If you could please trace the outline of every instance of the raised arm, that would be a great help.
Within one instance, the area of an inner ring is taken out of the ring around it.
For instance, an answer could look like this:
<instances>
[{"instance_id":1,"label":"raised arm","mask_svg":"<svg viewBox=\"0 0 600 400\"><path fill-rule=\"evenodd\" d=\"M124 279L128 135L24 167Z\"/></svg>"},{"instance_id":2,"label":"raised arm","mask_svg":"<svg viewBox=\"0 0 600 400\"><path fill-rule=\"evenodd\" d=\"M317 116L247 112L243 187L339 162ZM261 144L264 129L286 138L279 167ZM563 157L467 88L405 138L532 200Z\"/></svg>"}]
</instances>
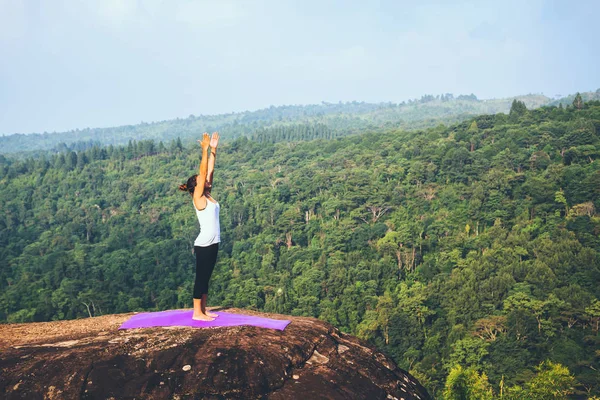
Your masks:
<instances>
[{"instance_id":1,"label":"raised arm","mask_svg":"<svg viewBox=\"0 0 600 400\"><path fill-rule=\"evenodd\" d=\"M208 156L207 151L209 147L210 143L210 139L208 133L204 133L202 141L198 140L200 142L202 150L202 156L199 169L199 172L196 178L196 186L194 190L193 199L196 208L200 210L206 208L206 199L204 195L204 188L206 180L207 175L208 163Z\"/></svg>"},{"instance_id":2,"label":"raised arm","mask_svg":"<svg viewBox=\"0 0 600 400\"><path fill-rule=\"evenodd\" d=\"M210 142L210 151L211 157L209 158L208 165L207 180L212 186L213 181L213 177L214 169L216 158L216 154L219 140L219 136L218 132L213 132Z\"/></svg>"}]
</instances>

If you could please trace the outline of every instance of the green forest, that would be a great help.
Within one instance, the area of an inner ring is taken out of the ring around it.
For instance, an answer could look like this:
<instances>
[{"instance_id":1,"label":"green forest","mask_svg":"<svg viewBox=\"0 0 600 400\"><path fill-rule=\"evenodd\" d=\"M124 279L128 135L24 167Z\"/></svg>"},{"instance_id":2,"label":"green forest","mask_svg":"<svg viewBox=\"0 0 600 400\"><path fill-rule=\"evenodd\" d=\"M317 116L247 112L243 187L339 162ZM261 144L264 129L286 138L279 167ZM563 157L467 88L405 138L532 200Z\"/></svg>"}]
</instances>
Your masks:
<instances>
[{"instance_id":1,"label":"green forest","mask_svg":"<svg viewBox=\"0 0 600 400\"><path fill-rule=\"evenodd\" d=\"M228 135L217 157L212 195L221 203L221 247L210 287L208 303L291 315L316 317L372 343L416 377L436 399L534 399L591 398L600 395L600 101L574 96L572 102L530 109L524 102L515 99L506 113L479 115L445 126L437 122L426 128L406 130L400 122L348 129L315 120L299 121L289 127L257 126L243 135ZM110 145L92 142L79 148L65 147L27 157L0 156L0 321L11 323L79 318L123 312L191 307L194 269L192 250L198 227L190 196L177 187L198 170L200 148L174 132L162 141L145 139Z\"/></svg>"}]
</instances>

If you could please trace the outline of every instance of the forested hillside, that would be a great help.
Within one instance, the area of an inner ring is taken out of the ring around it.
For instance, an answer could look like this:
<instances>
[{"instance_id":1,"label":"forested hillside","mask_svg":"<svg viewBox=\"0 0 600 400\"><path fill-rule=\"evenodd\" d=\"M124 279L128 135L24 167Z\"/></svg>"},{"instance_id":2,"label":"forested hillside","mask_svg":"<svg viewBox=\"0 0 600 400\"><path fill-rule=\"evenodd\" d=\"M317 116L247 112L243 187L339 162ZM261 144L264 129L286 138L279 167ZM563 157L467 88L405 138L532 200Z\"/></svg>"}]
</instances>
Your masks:
<instances>
[{"instance_id":1,"label":"forested hillside","mask_svg":"<svg viewBox=\"0 0 600 400\"><path fill-rule=\"evenodd\" d=\"M209 305L228 305L286 314L318 317L376 344L438 397L467 387L487 398L502 392L505 398L564 398L573 393L583 396L600 394L600 216L600 101L574 102L574 105L527 110L524 103L514 101L509 114L483 115L451 126L409 131L391 128L349 136L308 141L272 143L266 130L260 142L243 137L226 143L218 153L213 194L221 204L222 245L210 289ZM97 147L21 160L0 157L0 320L11 322L40 321L140 310L159 310L191 306L194 266L192 243L199 230L189 195L176 190L198 167L199 149L174 140L165 142L139 141L123 146Z\"/></svg>"},{"instance_id":2,"label":"forested hillside","mask_svg":"<svg viewBox=\"0 0 600 400\"><path fill-rule=\"evenodd\" d=\"M95 145L125 145L130 140L143 140L168 141L180 138L184 144L194 143L198 132L219 130L223 138L229 140L243 136L252 137L272 130L285 131L281 136L273 135L270 140L301 140L344 136L361 132L399 128L411 130L433 127L441 123L450 124L483 114L507 113L513 98L507 99L478 100L475 95L453 95L448 93L440 95L425 95L420 98L397 104L391 103L340 102L315 105L295 105L272 107L256 111L204 116L191 115L187 118L107 128L89 128L60 133L22 134L0 136L0 153L24 153L28 155L40 150L51 150L60 151L66 147L72 150L85 149ZM535 108L546 104L551 100L543 95L516 96L530 108ZM312 131L311 135L298 134L305 131Z\"/></svg>"},{"instance_id":3,"label":"forested hillside","mask_svg":"<svg viewBox=\"0 0 600 400\"><path fill-rule=\"evenodd\" d=\"M553 106L558 106L560 103L564 106L573 104L574 101L578 94L581 98L581 101L586 102L596 100L600 100L600 89L598 89L594 92L588 92L578 93L566 96L555 100L549 103L548 105Z\"/></svg>"}]
</instances>

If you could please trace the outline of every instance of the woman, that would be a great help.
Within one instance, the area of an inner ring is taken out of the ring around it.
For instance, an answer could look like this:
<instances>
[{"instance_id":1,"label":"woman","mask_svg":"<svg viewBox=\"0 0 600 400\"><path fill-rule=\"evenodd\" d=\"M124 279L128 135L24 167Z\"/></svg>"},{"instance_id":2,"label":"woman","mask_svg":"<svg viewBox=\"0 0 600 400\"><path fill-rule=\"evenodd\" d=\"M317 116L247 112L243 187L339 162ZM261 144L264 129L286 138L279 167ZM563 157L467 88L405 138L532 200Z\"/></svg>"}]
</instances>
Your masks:
<instances>
[{"instance_id":1,"label":"woman","mask_svg":"<svg viewBox=\"0 0 600 400\"><path fill-rule=\"evenodd\" d=\"M219 315L206 311L208 284L216 262L220 236L219 212L220 208L218 203L211 195L212 182L217 148L220 135L215 131L210 139L208 133L204 133L202 141L198 140L201 144L202 150L202 157L198 174L189 178L186 184L180 185L180 190L187 191L192 195L196 215L200 224L200 232L194 243L194 252L196 259L196 276L193 295L194 310L193 315L193 320L211 321ZM210 159L206 152L210 148Z\"/></svg>"}]
</instances>

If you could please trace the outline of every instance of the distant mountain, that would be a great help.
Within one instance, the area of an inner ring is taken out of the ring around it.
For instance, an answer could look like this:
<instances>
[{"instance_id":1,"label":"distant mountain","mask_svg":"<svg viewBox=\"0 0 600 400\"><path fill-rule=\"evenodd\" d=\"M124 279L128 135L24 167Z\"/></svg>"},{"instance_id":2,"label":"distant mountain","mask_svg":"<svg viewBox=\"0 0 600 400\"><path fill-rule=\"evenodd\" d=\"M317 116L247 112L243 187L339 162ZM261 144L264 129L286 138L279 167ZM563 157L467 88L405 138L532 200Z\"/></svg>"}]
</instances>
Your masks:
<instances>
[{"instance_id":1,"label":"distant mountain","mask_svg":"<svg viewBox=\"0 0 600 400\"><path fill-rule=\"evenodd\" d=\"M575 94L555 101L542 94L530 94L501 99L480 100L473 94L455 96L448 93L439 95L425 95L420 98L398 103L372 103L358 102L332 103L324 102L320 104L272 106L261 110L207 116L203 115L156 122L105 128L88 128L69 131L38 134L14 134L0 137L0 154L17 153L27 153L48 150L60 151L65 149L82 150L95 145L122 145L134 140L170 141L180 138L185 143L193 142L201 132L218 130L227 141L242 136L269 142L339 137L362 132L366 130L380 132L391 128L409 130L425 129L442 124L450 124L462 121L477 115L507 113L513 100L521 100L530 110L546 105L571 104ZM600 99L600 90L582 93L583 101Z\"/></svg>"},{"instance_id":2,"label":"distant mountain","mask_svg":"<svg viewBox=\"0 0 600 400\"><path fill-rule=\"evenodd\" d=\"M184 143L194 141L200 132L219 130L224 138L229 140L242 136L252 137L278 127L291 127L297 131L309 127L321 126L320 131L308 138L340 136L361 132L366 129L373 130L384 128L400 128L406 130L423 129L437 125L458 122L476 115L485 114L507 113L514 98L524 101L528 108L536 108L547 104L552 100L545 96L532 94L502 99L479 100L475 95L461 95L444 94L436 96L425 95L418 99L400 103L368 103L362 102L330 103L324 102L317 105L291 105L274 107L258 110L208 116L203 115L156 122L105 128L88 128L69 131L38 134L14 134L0 137L0 154L46 150L59 150L67 146L72 149L87 148L94 144L105 145L127 144L131 140L142 140L169 141L180 137ZM322 133L323 128L327 130L328 134Z\"/></svg>"},{"instance_id":3,"label":"distant mountain","mask_svg":"<svg viewBox=\"0 0 600 400\"><path fill-rule=\"evenodd\" d=\"M558 106L559 104L568 105L572 104L575 98L576 94L573 94L557 99L547 105ZM581 92L582 99L584 102L592 100L600 100L600 88L593 92Z\"/></svg>"}]
</instances>

